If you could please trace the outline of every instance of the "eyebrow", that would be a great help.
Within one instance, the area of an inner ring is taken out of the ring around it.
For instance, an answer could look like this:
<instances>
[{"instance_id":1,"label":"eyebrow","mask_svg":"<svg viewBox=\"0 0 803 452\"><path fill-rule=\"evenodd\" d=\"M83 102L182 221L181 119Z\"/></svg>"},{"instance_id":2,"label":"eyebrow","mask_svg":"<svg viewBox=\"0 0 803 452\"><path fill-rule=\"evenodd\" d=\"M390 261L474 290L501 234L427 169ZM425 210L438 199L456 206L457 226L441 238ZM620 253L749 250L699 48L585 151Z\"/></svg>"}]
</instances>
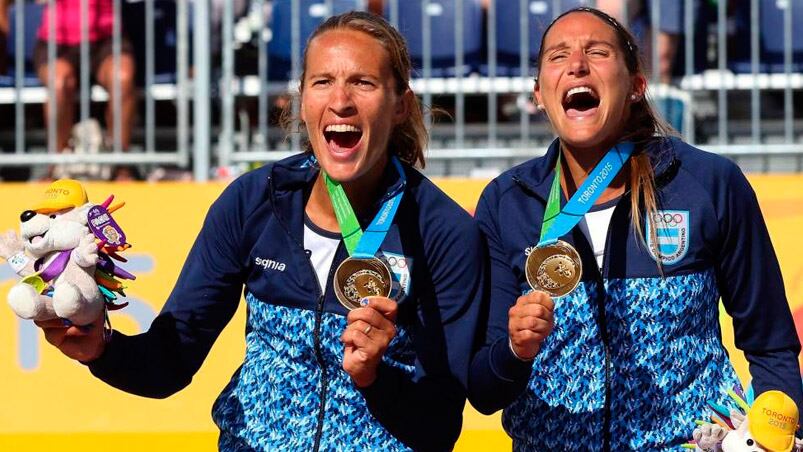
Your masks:
<instances>
[{"instance_id":1,"label":"eyebrow","mask_svg":"<svg viewBox=\"0 0 803 452\"><path fill-rule=\"evenodd\" d=\"M349 75L347 79L363 78L380 79L383 78L379 75L372 74L368 72L356 72ZM337 77L331 72L324 71L307 75L307 78L314 78L318 77L331 78Z\"/></svg>"},{"instance_id":2,"label":"eyebrow","mask_svg":"<svg viewBox=\"0 0 803 452\"><path fill-rule=\"evenodd\" d=\"M599 45L603 45L612 49L617 47L607 41L603 40L589 40L585 45L586 47L590 46ZM555 50L567 48L570 46L564 41L549 47L543 51L545 55Z\"/></svg>"}]
</instances>

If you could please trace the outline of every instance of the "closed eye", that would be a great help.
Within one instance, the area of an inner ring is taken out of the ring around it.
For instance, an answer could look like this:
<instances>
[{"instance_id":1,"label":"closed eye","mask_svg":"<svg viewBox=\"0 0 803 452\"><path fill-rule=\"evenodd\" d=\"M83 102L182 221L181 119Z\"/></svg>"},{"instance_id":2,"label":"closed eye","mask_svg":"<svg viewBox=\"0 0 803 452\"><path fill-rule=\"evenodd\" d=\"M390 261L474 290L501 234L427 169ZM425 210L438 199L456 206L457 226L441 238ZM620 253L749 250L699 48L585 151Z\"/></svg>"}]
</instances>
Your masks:
<instances>
[{"instance_id":1,"label":"closed eye","mask_svg":"<svg viewBox=\"0 0 803 452\"><path fill-rule=\"evenodd\" d=\"M565 53L558 53L551 56L550 55L549 61L559 61L563 59L565 59L566 55Z\"/></svg>"},{"instance_id":2,"label":"closed eye","mask_svg":"<svg viewBox=\"0 0 803 452\"><path fill-rule=\"evenodd\" d=\"M359 89L364 90L369 90L375 88L377 85L373 79L369 78L356 78L352 80L352 84Z\"/></svg>"},{"instance_id":3,"label":"closed eye","mask_svg":"<svg viewBox=\"0 0 803 452\"><path fill-rule=\"evenodd\" d=\"M592 50L588 51L588 54L594 56L601 56L603 57L608 55L608 53L606 50L598 49L590 49Z\"/></svg>"},{"instance_id":4,"label":"closed eye","mask_svg":"<svg viewBox=\"0 0 803 452\"><path fill-rule=\"evenodd\" d=\"M316 79L311 82L312 86L324 86L330 83L330 80L328 79Z\"/></svg>"}]
</instances>

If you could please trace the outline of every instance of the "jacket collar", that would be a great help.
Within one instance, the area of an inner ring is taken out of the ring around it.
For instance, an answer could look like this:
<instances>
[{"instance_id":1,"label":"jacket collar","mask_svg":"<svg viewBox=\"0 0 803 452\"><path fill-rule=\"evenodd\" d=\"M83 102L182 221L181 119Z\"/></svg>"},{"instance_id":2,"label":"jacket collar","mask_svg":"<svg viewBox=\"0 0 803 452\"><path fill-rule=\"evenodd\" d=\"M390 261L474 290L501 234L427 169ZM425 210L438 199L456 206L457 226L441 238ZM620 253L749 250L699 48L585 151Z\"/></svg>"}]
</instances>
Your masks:
<instances>
[{"instance_id":1,"label":"jacket collar","mask_svg":"<svg viewBox=\"0 0 803 452\"><path fill-rule=\"evenodd\" d=\"M293 210L300 207L303 212L303 205L314 182L320 172L320 168L317 161L313 155L308 153L304 153L295 155L274 163L269 173L268 189L270 198L278 211L285 218L292 218ZM389 161L383 176L384 192L382 197L375 202L376 210L383 203L405 189L406 185L405 179L401 178L393 164ZM407 164L401 163L405 173L409 178L410 170Z\"/></svg>"},{"instance_id":2,"label":"jacket collar","mask_svg":"<svg viewBox=\"0 0 803 452\"><path fill-rule=\"evenodd\" d=\"M514 169L512 173L513 180L528 191L538 196L544 200L548 199L549 193L554 176L559 147L559 139L555 139L549 146L545 155L539 158L534 159ZM648 145L644 152L648 154L653 167L657 187L665 185L675 174L679 163L674 148L679 143L679 139L672 137L665 137L657 139Z\"/></svg>"}]
</instances>

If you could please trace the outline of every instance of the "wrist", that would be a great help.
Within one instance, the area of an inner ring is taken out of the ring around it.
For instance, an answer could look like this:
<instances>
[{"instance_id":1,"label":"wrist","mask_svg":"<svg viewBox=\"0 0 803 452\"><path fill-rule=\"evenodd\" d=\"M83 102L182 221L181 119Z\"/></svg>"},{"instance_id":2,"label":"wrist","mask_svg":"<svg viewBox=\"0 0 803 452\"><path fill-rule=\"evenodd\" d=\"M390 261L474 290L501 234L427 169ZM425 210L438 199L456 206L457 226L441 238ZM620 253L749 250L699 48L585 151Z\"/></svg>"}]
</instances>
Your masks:
<instances>
[{"instance_id":1,"label":"wrist","mask_svg":"<svg viewBox=\"0 0 803 452\"><path fill-rule=\"evenodd\" d=\"M97 345L93 353L87 355L73 358L82 364L87 366L91 364L102 357L105 351L106 347L108 343L106 340L101 340Z\"/></svg>"},{"instance_id":2,"label":"wrist","mask_svg":"<svg viewBox=\"0 0 803 452\"><path fill-rule=\"evenodd\" d=\"M362 372L358 375L351 375L351 378L354 384L357 388L366 388L372 385L376 381L377 377L377 372L375 368L369 371Z\"/></svg>"},{"instance_id":3,"label":"wrist","mask_svg":"<svg viewBox=\"0 0 803 452\"><path fill-rule=\"evenodd\" d=\"M514 357L523 362L532 362L540 349L540 344L536 349L535 353L533 353L532 357L526 357L516 351L515 347L512 342L512 338L508 337L508 345L510 350Z\"/></svg>"}]
</instances>

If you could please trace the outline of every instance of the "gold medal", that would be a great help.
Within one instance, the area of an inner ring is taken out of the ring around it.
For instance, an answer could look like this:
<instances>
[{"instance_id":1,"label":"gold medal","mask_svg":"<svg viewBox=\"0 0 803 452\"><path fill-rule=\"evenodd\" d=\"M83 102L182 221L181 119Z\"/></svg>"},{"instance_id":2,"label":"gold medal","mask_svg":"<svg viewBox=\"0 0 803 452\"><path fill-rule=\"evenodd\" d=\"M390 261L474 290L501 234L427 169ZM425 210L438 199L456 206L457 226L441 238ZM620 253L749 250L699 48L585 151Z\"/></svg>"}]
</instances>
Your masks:
<instances>
[{"instance_id":1,"label":"gold medal","mask_svg":"<svg viewBox=\"0 0 803 452\"><path fill-rule=\"evenodd\" d=\"M392 282L390 270L382 261L376 258L363 259L353 258L347 258L337 268L334 275L334 287L336 296L343 306L350 310L360 307L360 298L371 296L381 296L386 297L390 295Z\"/></svg>"},{"instance_id":2,"label":"gold medal","mask_svg":"<svg viewBox=\"0 0 803 452\"><path fill-rule=\"evenodd\" d=\"M554 297L564 296L572 292L578 285L582 275L582 264L579 254L571 245L563 241L559 240L552 244L536 248L531 252L526 261L525 269L527 280L532 289L543 291Z\"/></svg>"}]
</instances>

